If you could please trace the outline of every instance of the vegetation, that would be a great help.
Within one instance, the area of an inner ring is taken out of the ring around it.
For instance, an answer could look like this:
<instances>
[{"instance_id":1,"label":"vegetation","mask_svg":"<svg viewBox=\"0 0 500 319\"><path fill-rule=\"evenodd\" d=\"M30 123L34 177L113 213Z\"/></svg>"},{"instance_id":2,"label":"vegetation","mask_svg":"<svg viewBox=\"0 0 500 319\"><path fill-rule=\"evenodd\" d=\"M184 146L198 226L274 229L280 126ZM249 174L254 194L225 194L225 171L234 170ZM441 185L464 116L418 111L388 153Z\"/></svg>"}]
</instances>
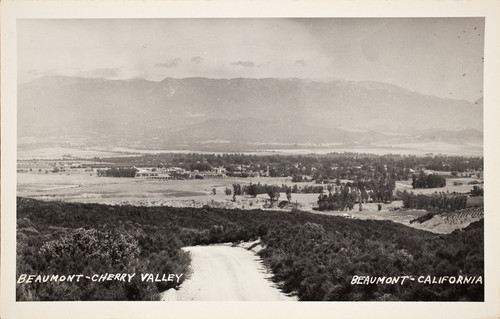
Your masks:
<instances>
[{"instance_id":1,"label":"vegetation","mask_svg":"<svg viewBox=\"0 0 500 319\"><path fill-rule=\"evenodd\" d=\"M484 189L478 186L473 186L473 188L470 192L471 196L477 197L478 196L484 196Z\"/></svg>"},{"instance_id":2,"label":"vegetation","mask_svg":"<svg viewBox=\"0 0 500 319\"><path fill-rule=\"evenodd\" d=\"M272 186L267 188L267 193L269 197L271 202L271 206L272 206L274 202L279 200L280 194L280 189L282 189L278 186Z\"/></svg>"},{"instance_id":3,"label":"vegetation","mask_svg":"<svg viewBox=\"0 0 500 319\"><path fill-rule=\"evenodd\" d=\"M282 184L281 186L275 185L260 184L260 183L241 186L238 184L233 185L234 189L241 190L241 194L245 194L254 197L260 194L268 194L271 199L278 193L283 191L287 196L287 200L291 202L291 194L296 193L319 193L318 202L318 210L344 210L347 208L352 209L353 203L374 202L390 202L394 199L395 181L385 176L376 181L372 180L367 181L349 182L342 184L338 180L335 184L319 185L307 185L298 187L296 183L293 187ZM326 188L329 194L328 196L324 194ZM275 195L271 197L270 193Z\"/></svg>"},{"instance_id":4,"label":"vegetation","mask_svg":"<svg viewBox=\"0 0 500 319\"><path fill-rule=\"evenodd\" d=\"M402 285L351 285L353 275L398 276L408 274L438 276L452 276L457 275L484 276L483 247L483 221L471 225L463 231L457 231L449 235L438 235L386 221L353 220L297 211L287 212L255 210L251 211L216 209L208 207L201 209L186 208L115 206L92 204L49 202L18 198L17 213L17 274L87 273L131 272L188 273L189 256L179 249L183 246L249 240L261 238L264 246L261 255L274 274L274 279L285 291L297 294L301 300L484 300L483 285L429 285L413 283ZM158 293L177 284L108 281L104 283L34 283L17 285L17 300L150 300L158 298Z\"/></svg>"},{"instance_id":5,"label":"vegetation","mask_svg":"<svg viewBox=\"0 0 500 319\"><path fill-rule=\"evenodd\" d=\"M438 214L434 212L428 212L430 213L426 213L426 214L416 218L410 221L410 224L417 222L419 223L423 223L433 218L433 217Z\"/></svg>"},{"instance_id":6,"label":"vegetation","mask_svg":"<svg viewBox=\"0 0 500 319\"><path fill-rule=\"evenodd\" d=\"M99 176L112 177L135 177L136 174L138 170L134 168L120 167L112 167L114 168L107 169L103 169L97 170L97 175Z\"/></svg>"},{"instance_id":7,"label":"vegetation","mask_svg":"<svg viewBox=\"0 0 500 319\"><path fill-rule=\"evenodd\" d=\"M393 195L395 187L395 181L389 178L382 178L376 181L363 181L352 183L346 183L345 185L337 186L328 185L327 187L329 194L320 194L317 201L318 205L317 210L327 210L342 211L347 209L352 210L356 203L361 204L368 201L375 202L391 202L393 199Z\"/></svg>"},{"instance_id":8,"label":"vegetation","mask_svg":"<svg viewBox=\"0 0 500 319\"><path fill-rule=\"evenodd\" d=\"M352 210L356 202L360 202L361 198L357 196L357 191L352 191L347 187L340 187L340 190L335 191L335 193L330 193L329 195L321 194L318 198L318 210L329 210L342 211L347 209Z\"/></svg>"},{"instance_id":9,"label":"vegetation","mask_svg":"<svg viewBox=\"0 0 500 319\"><path fill-rule=\"evenodd\" d=\"M168 234L176 228L170 224L164 224L158 227L151 221L146 224L135 223L121 214L113 215L114 207L98 205L47 203L24 199L18 199L17 266L17 274L67 275L72 274L136 273L187 273L190 260L188 254L180 250L182 243L177 237ZM110 281L102 282L52 282L24 284L18 284L16 300L153 300L158 298L158 293L166 289L177 286L176 282L143 283L139 281L125 282Z\"/></svg>"},{"instance_id":10,"label":"vegetation","mask_svg":"<svg viewBox=\"0 0 500 319\"><path fill-rule=\"evenodd\" d=\"M356 275L397 277L406 274L440 276L453 276L459 273L483 275L483 221L472 224L462 232L458 231L446 236L433 236L423 233L419 233L402 226L396 227L391 223L371 221L365 221L358 223L340 223L336 220L326 218L318 222L307 222L301 225L286 224L279 228L272 228L264 237L266 248L262 255L274 273L276 281L281 283L285 292L296 292L300 300L341 300L350 301L373 300L425 300L429 301L446 300L484 300L483 285L454 285L450 284L432 285L424 285L414 282L407 282L403 285L375 285L353 285L348 282Z\"/></svg>"},{"instance_id":11,"label":"vegetation","mask_svg":"<svg viewBox=\"0 0 500 319\"><path fill-rule=\"evenodd\" d=\"M241 189L241 193L254 197L260 194L267 194L269 189L273 188L280 192L287 193L306 193L304 194L313 193L323 193L325 189L325 186L319 185L311 185L297 186L297 184L290 186L283 184L281 186L264 184L257 183L257 184L244 185Z\"/></svg>"},{"instance_id":12,"label":"vegetation","mask_svg":"<svg viewBox=\"0 0 500 319\"><path fill-rule=\"evenodd\" d=\"M233 186L233 195L242 195L242 188L240 184L235 184L231 185Z\"/></svg>"},{"instance_id":13,"label":"vegetation","mask_svg":"<svg viewBox=\"0 0 500 319\"><path fill-rule=\"evenodd\" d=\"M421 188L434 188L445 187L446 185L446 180L444 176L433 174L426 175L422 172L421 171L420 176L413 175L412 180L412 186L414 189Z\"/></svg>"},{"instance_id":14,"label":"vegetation","mask_svg":"<svg viewBox=\"0 0 500 319\"><path fill-rule=\"evenodd\" d=\"M401 196L403 201L403 207L411 209L419 209L434 210L451 211L465 209L467 205L467 195L460 195L441 193L435 193L430 195L418 194L416 195L412 192L408 193L405 189Z\"/></svg>"},{"instance_id":15,"label":"vegetation","mask_svg":"<svg viewBox=\"0 0 500 319\"><path fill-rule=\"evenodd\" d=\"M215 154L148 154L136 157L124 157L100 159L95 159L90 166L94 168L109 167L109 165L121 166L150 167L180 167L186 170L195 171L209 170L215 167L224 167L228 175L244 177L266 174L272 177L292 177L292 183L315 180L320 182L333 179L370 180L377 180L386 173L392 180L409 180L412 176L412 172L427 169L438 171L446 171L463 172L467 170L481 171L483 167L483 157L477 157L472 158L456 156L430 156L424 157L397 155L381 155L350 153L332 153L325 155L273 155Z\"/></svg>"}]
</instances>

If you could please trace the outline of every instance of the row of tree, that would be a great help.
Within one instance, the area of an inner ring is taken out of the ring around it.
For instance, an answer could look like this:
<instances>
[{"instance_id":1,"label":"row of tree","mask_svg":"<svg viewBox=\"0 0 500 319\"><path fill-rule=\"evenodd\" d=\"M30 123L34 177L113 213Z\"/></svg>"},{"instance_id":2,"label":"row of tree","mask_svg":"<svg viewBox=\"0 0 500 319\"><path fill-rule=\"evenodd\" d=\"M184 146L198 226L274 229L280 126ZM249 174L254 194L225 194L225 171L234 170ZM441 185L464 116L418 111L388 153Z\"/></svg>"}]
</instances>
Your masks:
<instances>
[{"instance_id":1,"label":"row of tree","mask_svg":"<svg viewBox=\"0 0 500 319\"><path fill-rule=\"evenodd\" d=\"M321 185L306 185L298 187L296 183L292 186L287 186L285 183L280 186L276 185L261 184L260 183L254 184L244 185L238 195L248 195L254 197L260 194L267 194L269 189L272 188L279 192L290 194L295 193L302 193L306 194L313 193L324 193L325 187ZM239 183L236 189L240 190L239 189Z\"/></svg>"},{"instance_id":2,"label":"row of tree","mask_svg":"<svg viewBox=\"0 0 500 319\"><path fill-rule=\"evenodd\" d=\"M135 177L136 174L138 170L136 168L118 167L113 167L115 168L103 169L98 169L97 171L97 175L101 177Z\"/></svg>"},{"instance_id":3,"label":"row of tree","mask_svg":"<svg viewBox=\"0 0 500 319\"><path fill-rule=\"evenodd\" d=\"M415 195L413 192L408 193L405 189L401 196L403 201L403 208L414 209L438 210L451 211L458 210L466 208L467 202L467 195L452 195L444 193L436 193L428 195L420 194Z\"/></svg>"},{"instance_id":4,"label":"row of tree","mask_svg":"<svg viewBox=\"0 0 500 319\"><path fill-rule=\"evenodd\" d=\"M387 176L378 180L351 182L342 185L339 180L338 184L318 185L307 185L298 187L296 183L293 187L282 184L281 186L275 185L260 184L260 183L241 186L240 184L233 184L233 191L226 189L226 195L233 194L233 198L238 195L246 195L254 197L260 194L268 194L270 198L271 203L278 200L281 193L285 193L287 197L287 201L291 203L292 193L317 193L321 195L318 198L318 210L339 210L352 209L355 203L378 202L391 202L394 198L395 181ZM325 187L329 194L325 195Z\"/></svg>"},{"instance_id":5,"label":"row of tree","mask_svg":"<svg viewBox=\"0 0 500 319\"><path fill-rule=\"evenodd\" d=\"M347 209L352 210L356 202L360 202L360 198L355 190L348 187L340 187L340 190L329 194L329 195L324 194L320 194L317 201L318 207L317 209L322 211L327 210L342 211Z\"/></svg>"}]
</instances>

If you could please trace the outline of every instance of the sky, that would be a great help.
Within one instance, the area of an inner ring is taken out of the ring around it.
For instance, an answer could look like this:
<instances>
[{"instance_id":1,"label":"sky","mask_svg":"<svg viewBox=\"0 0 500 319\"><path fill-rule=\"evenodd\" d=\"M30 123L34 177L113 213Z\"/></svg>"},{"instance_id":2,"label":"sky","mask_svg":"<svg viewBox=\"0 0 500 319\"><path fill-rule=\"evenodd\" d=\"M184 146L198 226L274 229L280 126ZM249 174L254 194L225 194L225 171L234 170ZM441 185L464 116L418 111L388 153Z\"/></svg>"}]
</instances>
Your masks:
<instances>
[{"instance_id":1,"label":"sky","mask_svg":"<svg viewBox=\"0 0 500 319\"><path fill-rule=\"evenodd\" d=\"M341 79L352 81L374 81L394 84L419 93L474 102L483 95L484 18L276 18L231 18L171 19L46 19L18 20L17 28L18 64L18 83L24 83L45 75L58 75L115 79L143 78L158 81L168 77L178 78L193 77L224 78L288 78L292 77L318 80Z\"/></svg>"}]
</instances>

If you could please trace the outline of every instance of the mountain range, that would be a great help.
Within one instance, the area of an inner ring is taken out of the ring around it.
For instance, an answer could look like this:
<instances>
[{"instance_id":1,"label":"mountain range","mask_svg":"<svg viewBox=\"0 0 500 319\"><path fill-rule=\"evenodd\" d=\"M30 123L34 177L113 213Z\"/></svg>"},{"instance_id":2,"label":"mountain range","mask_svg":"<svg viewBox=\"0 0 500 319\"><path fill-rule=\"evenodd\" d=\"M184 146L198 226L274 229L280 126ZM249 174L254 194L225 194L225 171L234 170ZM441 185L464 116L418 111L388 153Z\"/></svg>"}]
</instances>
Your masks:
<instances>
[{"instance_id":1,"label":"mountain range","mask_svg":"<svg viewBox=\"0 0 500 319\"><path fill-rule=\"evenodd\" d=\"M162 81L149 81L144 79L116 80L54 76L47 76L18 86L18 137L62 137L81 136L107 140L115 138L136 141L147 139L160 140L163 144L203 142L274 143L346 144L385 144L439 142L455 144L471 143L482 144L483 118L483 106L482 97L473 103L467 101L441 98L418 93L390 84L374 82L356 82L341 80L316 81L296 78L284 79L271 78L255 79L246 78L226 79L192 78L175 79L167 78Z\"/></svg>"}]
</instances>

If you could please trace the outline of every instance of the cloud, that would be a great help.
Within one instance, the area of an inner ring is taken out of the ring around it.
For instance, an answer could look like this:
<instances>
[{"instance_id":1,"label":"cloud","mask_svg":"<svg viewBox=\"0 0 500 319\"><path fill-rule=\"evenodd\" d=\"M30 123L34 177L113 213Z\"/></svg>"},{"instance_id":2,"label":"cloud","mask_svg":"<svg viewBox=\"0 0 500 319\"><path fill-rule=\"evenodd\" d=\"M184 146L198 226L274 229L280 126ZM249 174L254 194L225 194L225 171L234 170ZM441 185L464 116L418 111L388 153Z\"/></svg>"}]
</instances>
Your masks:
<instances>
[{"instance_id":1,"label":"cloud","mask_svg":"<svg viewBox=\"0 0 500 319\"><path fill-rule=\"evenodd\" d=\"M167 61L163 63L159 63L154 66L158 67L169 68L173 68L178 67L182 60L180 57L178 57Z\"/></svg>"},{"instance_id":2,"label":"cloud","mask_svg":"<svg viewBox=\"0 0 500 319\"><path fill-rule=\"evenodd\" d=\"M304 67L308 65L307 64L305 60L303 59L299 59L301 60L297 60L296 59L295 64L297 64Z\"/></svg>"},{"instance_id":3,"label":"cloud","mask_svg":"<svg viewBox=\"0 0 500 319\"><path fill-rule=\"evenodd\" d=\"M193 63L198 64L202 62L203 62L203 58L200 56L195 56L193 57L189 60Z\"/></svg>"},{"instance_id":4,"label":"cloud","mask_svg":"<svg viewBox=\"0 0 500 319\"><path fill-rule=\"evenodd\" d=\"M230 65L235 66L240 66L250 68L259 67L262 65L256 65L254 62L250 61L238 61L230 63Z\"/></svg>"}]
</instances>

